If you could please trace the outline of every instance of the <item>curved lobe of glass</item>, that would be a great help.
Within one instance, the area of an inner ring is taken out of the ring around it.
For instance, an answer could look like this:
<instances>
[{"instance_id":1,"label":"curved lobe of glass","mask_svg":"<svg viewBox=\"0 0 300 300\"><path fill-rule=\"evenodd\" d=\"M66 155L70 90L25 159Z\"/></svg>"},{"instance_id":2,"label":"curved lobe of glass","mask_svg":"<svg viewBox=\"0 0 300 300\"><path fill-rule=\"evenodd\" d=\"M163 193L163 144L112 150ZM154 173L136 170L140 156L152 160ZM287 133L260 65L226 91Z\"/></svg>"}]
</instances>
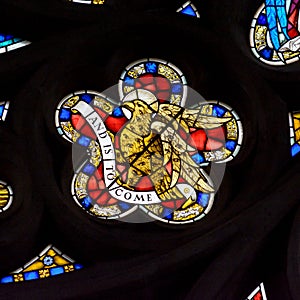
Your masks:
<instances>
[{"instance_id":1,"label":"curved lobe of glass","mask_svg":"<svg viewBox=\"0 0 300 300\"><path fill-rule=\"evenodd\" d=\"M250 46L254 55L262 62L269 65L280 66L293 63L299 60L300 52L300 37L299 24L298 20L299 16L300 0L265 0L263 4L258 9L251 24L250 35Z\"/></svg>"}]
</instances>

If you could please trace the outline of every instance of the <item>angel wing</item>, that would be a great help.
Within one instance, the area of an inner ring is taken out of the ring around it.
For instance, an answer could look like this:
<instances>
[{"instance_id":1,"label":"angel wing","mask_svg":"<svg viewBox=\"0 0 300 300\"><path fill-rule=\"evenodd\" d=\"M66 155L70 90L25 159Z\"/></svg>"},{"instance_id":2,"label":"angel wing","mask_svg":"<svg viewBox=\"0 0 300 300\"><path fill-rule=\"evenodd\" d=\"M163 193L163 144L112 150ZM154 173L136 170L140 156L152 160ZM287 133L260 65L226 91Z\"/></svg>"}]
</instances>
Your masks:
<instances>
[{"instance_id":1,"label":"angel wing","mask_svg":"<svg viewBox=\"0 0 300 300\"><path fill-rule=\"evenodd\" d=\"M189 155L188 153L182 153L180 157L181 159L181 175L191 186L200 191L204 193L212 193L215 191L213 185L209 183L207 178L204 172L192 159Z\"/></svg>"},{"instance_id":2,"label":"angel wing","mask_svg":"<svg viewBox=\"0 0 300 300\"><path fill-rule=\"evenodd\" d=\"M180 191L176 186L172 187L171 186L171 178L172 178L165 168L161 167L152 174L151 177L156 192L162 201L165 201L179 199L183 197L184 197L182 193Z\"/></svg>"},{"instance_id":3,"label":"angel wing","mask_svg":"<svg viewBox=\"0 0 300 300\"><path fill-rule=\"evenodd\" d=\"M182 139L177 131L171 126L169 126L160 121L156 121L152 123L151 128L159 132L163 148L164 162L164 167L168 162L172 162L172 174L170 182L170 188L174 187L176 184L180 175L192 186L198 190L206 193L210 193L214 192L214 188L209 184L207 179L203 172L199 167L192 159L189 154L190 151L195 151L196 149L189 145Z\"/></svg>"},{"instance_id":4,"label":"angel wing","mask_svg":"<svg viewBox=\"0 0 300 300\"><path fill-rule=\"evenodd\" d=\"M158 114L169 122L172 122L172 120L176 120L185 130L187 132L189 132L189 128L194 128L201 129L199 128L208 129L212 129L218 127L227 122L231 120L231 117L217 117L205 115L201 113L200 109L186 109L174 104L160 104L159 107Z\"/></svg>"}]
</instances>

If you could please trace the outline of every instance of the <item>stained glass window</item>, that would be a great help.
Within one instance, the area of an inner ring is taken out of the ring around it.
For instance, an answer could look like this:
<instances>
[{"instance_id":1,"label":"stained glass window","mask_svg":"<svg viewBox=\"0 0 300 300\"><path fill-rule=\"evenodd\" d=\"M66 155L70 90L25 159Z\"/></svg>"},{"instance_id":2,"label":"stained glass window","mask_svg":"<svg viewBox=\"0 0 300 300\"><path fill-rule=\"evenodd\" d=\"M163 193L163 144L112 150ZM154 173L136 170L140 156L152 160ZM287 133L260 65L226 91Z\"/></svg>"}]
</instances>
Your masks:
<instances>
[{"instance_id":1,"label":"stained glass window","mask_svg":"<svg viewBox=\"0 0 300 300\"><path fill-rule=\"evenodd\" d=\"M300 38L299 34L298 21L300 1L298 0L265 0L265 2L260 6L255 15L251 25L250 36L250 44L253 54L261 61L270 65L279 66L292 63L299 60L300 50L299 42Z\"/></svg>"},{"instance_id":2,"label":"stained glass window","mask_svg":"<svg viewBox=\"0 0 300 300\"><path fill-rule=\"evenodd\" d=\"M264 285L262 282L247 298L246 300L267 300L266 294L265 291Z\"/></svg>"},{"instance_id":3,"label":"stained glass window","mask_svg":"<svg viewBox=\"0 0 300 300\"><path fill-rule=\"evenodd\" d=\"M11 51L30 44L31 42L24 40L20 38L17 38L11 35L7 34L0 34L0 53L3 53Z\"/></svg>"},{"instance_id":4,"label":"stained glass window","mask_svg":"<svg viewBox=\"0 0 300 300\"><path fill-rule=\"evenodd\" d=\"M82 269L83 267L81 264L77 263L72 259L53 246L49 244L40 254L22 267L11 273L7 276L1 278L1 283L3 284L17 282L21 282L25 281L34 280L46 278Z\"/></svg>"},{"instance_id":5,"label":"stained glass window","mask_svg":"<svg viewBox=\"0 0 300 300\"><path fill-rule=\"evenodd\" d=\"M68 0L68 1L76 3L87 4L104 4L105 0Z\"/></svg>"},{"instance_id":6,"label":"stained glass window","mask_svg":"<svg viewBox=\"0 0 300 300\"><path fill-rule=\"evenodd\" d=\"M177 11L178 12L187 15L195 17L200 18L200 14L199 13L194 5L191 1L188 1L182 5Z\"/></svg>"},{"instance_id":7,"label":"stained glass window","mask_svg":"<svg viewBox=\"0 0 300 300\"><path fill-rule=\"evenodd\" d=\"M10 103L7 101L4 101L0 102L0 121L5 121L7 114L9 106Z\"/></svg>"},{"instance_id":8,"label":"stained glass window","mask_svg":"<svg viewBox=\"0 0 300 300\"><path fill-rule=\"evenodd\" d=\"M174 224L193 222L202 218L210 211L214 198L213 183L202 167L215 163L220 164L232 160L240 150L243 135L242 124L238 115L231 107L218 101L208 101L196 104L190 108L185 108L187 89L185 77L179 69L170 63L157 59L146 59L130 64L123 72L118 86L120 99L113 101L97 91L79 91L68 95L59 102L55 116L56 127L60 135L73 144L86 149L87 156L83 163L81 156L79 165L74 168L74 175L71 185L72 197L80 207L93 216L106 219L119 219L130 215L138 209L142 210L150 218Z\"/></svg>"},{"instance_id":9,"label":"stained glass window","mask_svg":"<svg viewBox=\"0 0 300 300\"><path fill-rule=\"evenodd\" d=\"M294 156L300 152L300 112L294 112L289 114L289 118L290 134L291 154L293 156Z\"/></svg>"},{"instance_id":10,"label":"stained glass window","mask_svg":"<svg viewBox=\"0 0 300 300\"><path fill-rule=\"evenodd\" d=\"M2 181L0 181L0 212L6 211L11 205L13 200L13 192L11 187L6 183Z\"/></svg>"}]
</instances>

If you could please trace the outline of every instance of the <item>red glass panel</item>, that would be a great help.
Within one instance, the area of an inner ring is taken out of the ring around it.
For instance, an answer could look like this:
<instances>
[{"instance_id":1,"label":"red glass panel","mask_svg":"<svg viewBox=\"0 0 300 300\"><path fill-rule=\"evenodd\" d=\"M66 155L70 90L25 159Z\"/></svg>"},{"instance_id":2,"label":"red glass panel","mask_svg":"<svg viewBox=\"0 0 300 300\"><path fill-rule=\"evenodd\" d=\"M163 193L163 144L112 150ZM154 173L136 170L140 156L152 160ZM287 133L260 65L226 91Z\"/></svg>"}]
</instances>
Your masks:
<instances>
[{"instance_id":1,"label":"red glass panel","mask_svg":"<svg viewBox=\"0 0 300 300\"><path fill-rule=\"evenodd\" d=\"M118 132L127 121L128 120L124 117L118 118L111 116L110 116L105 120L105 124L108 130L113 131L114 133Z\"/></svg>"}]
</instances>

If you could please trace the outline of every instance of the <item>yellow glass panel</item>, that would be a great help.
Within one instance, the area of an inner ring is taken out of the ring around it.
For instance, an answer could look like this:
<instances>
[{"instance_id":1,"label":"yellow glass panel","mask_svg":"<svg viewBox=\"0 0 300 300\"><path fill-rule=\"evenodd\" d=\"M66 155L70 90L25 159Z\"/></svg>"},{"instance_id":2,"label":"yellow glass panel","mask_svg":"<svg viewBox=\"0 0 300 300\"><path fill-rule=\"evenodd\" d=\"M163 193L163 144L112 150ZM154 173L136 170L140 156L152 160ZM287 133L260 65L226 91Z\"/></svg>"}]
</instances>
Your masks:
<instances>
[{"instance_id":1,"label":"yellow glass panel","mask_svg":"<svg viewBox=\"0 0 300 300\"><path fill-rule=\"evenodd\" d=\"M295 133L295 140L298 142L300 139L300 130L298 129Z\"/></svg>"},{"instance_id":2,"label":"yellow glass panel","mask_svg":"<svg viewBox=\"0 0 300 300\"><path fill-rule=\"evenodd\" d=\"M36 262L35 262L23 270L24 272L29 271L33 271L38 270L43 268L44 266L43 262L39 261L38 261Z\"/></svg>"},{"instance_id":3,"label":"yellow glass panel","mask_svg":"<svg viewBox=\"0 0 300 300\"><path fill-rule=\"evenodd\" d=\"M93 0L93 4L104 4L105 1L103 0Z\"/></svg>"},{"instance_id":4,"label":"yellow glass panel","mask_svg":"<svg viewBox=\"0 0 300 300\"><path fill-rule=\"evenodd\" d=\"M294 129L295 131L300 128L300 120L295 118L293 119L294 123Z\"/></svg>"},{"instance_id":5,"label":"yellow glass panel","mask_svg":"<svg viewBox=\"0 0 300 300\"><path fill-rule=\"evenodd\" d=\"M54 259L55 263L60 266L61 266L71 263L62 257L57 255L54 257Z\"/></svg>"}]
</instances>

